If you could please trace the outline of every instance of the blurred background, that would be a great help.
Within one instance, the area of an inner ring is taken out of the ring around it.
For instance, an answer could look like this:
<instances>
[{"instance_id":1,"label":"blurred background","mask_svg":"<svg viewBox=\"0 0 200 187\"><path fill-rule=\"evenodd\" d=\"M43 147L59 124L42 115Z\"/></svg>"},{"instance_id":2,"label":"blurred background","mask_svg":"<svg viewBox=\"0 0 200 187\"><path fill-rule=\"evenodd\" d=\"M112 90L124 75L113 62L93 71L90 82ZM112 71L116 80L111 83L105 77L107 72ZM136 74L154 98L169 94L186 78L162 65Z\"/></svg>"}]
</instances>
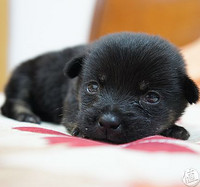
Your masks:
<instances>
[{"instance_id":1,"label":"blurred background","mask_svg":"<svg viewBox=\"0 0 200 187\"><path fill-rule=\"evenodd\" d=\"M199 86L200 84L200 0L0 0L0 87L0 91L2 91L7 80L13 69L22 62L28 59L48 51L57 50L67 47L93 41L103 35L110 33L123 31L146 32L152 34L157 34L169 40L180 48L186 61L189 74Z\"/></svg>"}]
</instances>

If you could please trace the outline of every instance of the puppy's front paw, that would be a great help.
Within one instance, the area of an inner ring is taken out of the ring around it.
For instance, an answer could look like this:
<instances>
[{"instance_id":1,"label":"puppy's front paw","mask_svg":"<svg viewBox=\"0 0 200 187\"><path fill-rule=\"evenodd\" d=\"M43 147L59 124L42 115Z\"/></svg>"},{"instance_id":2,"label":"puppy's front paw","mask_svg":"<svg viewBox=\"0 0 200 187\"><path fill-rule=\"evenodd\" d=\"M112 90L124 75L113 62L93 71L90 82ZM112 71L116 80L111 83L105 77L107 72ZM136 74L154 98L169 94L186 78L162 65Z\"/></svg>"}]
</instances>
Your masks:
<instances>
[{"instance_id":1,"label":"puppy's front paw","mask_svg":"<svg viewBox=\"0 0 200 187\"><path fill-rule=\"evenodd\" d=\"M165 130L160 134L167 137L177 138L176 139L186 140L188 139L190 135L188 131L184 128L176 125L172 125L171 127Z\"/></svg>"},{"instance_id":2,"label":"puppy's front paw","mask_svg":"<svg viewBox=\"0 0 200 187\"><path fill-rule=\"evenodd\" d=\"M27 122L40 124L41 122L40 118L37 116L33 114L25 113L19 113L18 115L17 113L16 120L24 122Z\"/></svg>"}]
</instances>

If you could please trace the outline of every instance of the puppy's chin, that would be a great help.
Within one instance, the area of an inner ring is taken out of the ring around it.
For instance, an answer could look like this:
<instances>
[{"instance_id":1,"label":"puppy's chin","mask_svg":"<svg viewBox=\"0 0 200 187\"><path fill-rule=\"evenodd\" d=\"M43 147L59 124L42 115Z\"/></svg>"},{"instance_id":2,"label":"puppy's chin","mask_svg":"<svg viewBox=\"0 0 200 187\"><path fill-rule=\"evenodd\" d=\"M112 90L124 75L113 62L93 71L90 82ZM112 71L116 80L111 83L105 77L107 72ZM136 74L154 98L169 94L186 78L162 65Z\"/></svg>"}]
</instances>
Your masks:
<instances>
[{"instance_id":1,"label":"puppy's chin","mask_svg":"<svg viewBox=\"0 0 200 187\"><path fill-rule=\"evenodd\" d=\"M114 144L123 144L131 142L148 136L155 135L153 132L147 133L145 132L141 133L137 132L127 133L123 130L116 131L116 132L109 129L107 130L103 130L98 128L97 129L95 125L88 127L88 124L87 126L81 125L82 126L73 129L70 134L74 136L80 137L102 142Z\"/></svg>"},{"instance_id":2,"label":"puppy's chin","mask_svg":"<svg viewBox=\"0 0 200 187\"><path fill-rule=\"evenodd\" d=\"M124 136L122 132L111 132L108 130L102 130L98 129L93 125L92 127L88 128L88 124L87 126L84 126L83 124L79 126L76 125L76 127L68 129L67 132L73 136L84 138L97 141L109 143L114 144L118 144L127 143L134 140L135 139L129 140L127 139L125 135Z\"/></svg>"},{"instance_id":3,"label":"puppy's chin","mask_svg":"<svg viewBox=\"0 0 200 187\"><path fill-rule=\"evenodd\" d=\"M93 137L89 137L87 138L92 139L96 141L104 142L114 144L121 144L130 142L132 140L128 140L126 137L119 134L105 132L104 134L99 137L97 136L95 137L91 136Z\"/></svg>"},{"instance_id":4,"label":"puppy's chin","mask_svg":"<svg viewBox=\"0 0 200 187\"><path fill-rule=\"evenodd\" d=\"M145 137L147 136L142 137L144 136L135 137L137 136L132 137L134 136L130 137L122 136L117 136L113 134L109 134L101 136L95 135L97 136L91 136L86 134L82 137L89 139L102 142L113 144L123 144L131 142Z\"/></svg>"},{"instance_id":5,"label":"puppy's chin","mask_svg":"<svg viewBox=\"0 0 200 187\"><path fill-rule=\"evenodd\" d=\"M85 135L84 138L85 138L97 141L102 142L113 144L124 144L135 140L130 140L130 141L125 138L121 138L121 139L116 137L108 136L110 137L103 136L105 137L101 137L97 138L99 137L93 137L92 135L92 137Z\"/></svg>"}]
</instances>

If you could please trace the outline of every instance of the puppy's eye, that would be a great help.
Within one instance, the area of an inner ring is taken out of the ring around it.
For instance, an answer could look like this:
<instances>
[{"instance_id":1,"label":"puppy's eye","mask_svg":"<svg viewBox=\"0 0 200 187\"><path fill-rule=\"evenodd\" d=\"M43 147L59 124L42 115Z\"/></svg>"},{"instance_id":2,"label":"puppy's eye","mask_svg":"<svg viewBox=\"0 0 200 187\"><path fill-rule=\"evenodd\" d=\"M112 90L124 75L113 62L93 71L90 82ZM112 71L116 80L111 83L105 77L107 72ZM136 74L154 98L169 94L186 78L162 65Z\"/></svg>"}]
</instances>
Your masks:
<instances>
[{"instance_id":1,"label":"puppy's eye","mask_svg":"<svg viewBox=\"0 0 200 187\"><path fill-rule=\"evenodd\" d=\"M94 94L98 92L99 88L99 86L97 82L93 81L89 83L88 82L87 88L87 92L90 94Z\"/></svg>"},{"instance_id":2,"label":"puppy's eye","mask_svg":"<svg viewBox=\"0 0 200 187\"><path fill-rule=\"evenodd\" d=\"M147 92L148 93L144 96L143 101L146 103L151 104L155 104L159 103L160 99L160 95L156 92L154 91L151 91Z\"/></svg>"}]
</instances>

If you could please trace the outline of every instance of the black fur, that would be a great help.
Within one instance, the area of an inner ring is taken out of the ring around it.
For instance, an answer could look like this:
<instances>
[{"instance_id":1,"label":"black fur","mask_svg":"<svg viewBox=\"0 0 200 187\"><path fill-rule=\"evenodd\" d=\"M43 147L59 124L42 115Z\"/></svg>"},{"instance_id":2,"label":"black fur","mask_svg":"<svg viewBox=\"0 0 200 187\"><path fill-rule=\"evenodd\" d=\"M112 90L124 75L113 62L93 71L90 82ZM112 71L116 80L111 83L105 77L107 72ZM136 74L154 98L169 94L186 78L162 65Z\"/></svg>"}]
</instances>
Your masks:
<instances>
[{"instance_id":1,"label":"black fur","mask_svg":"<svg viewBox=\"0 0 200 187\"><path fill-rule=\"evenodd\" d=\"M160 37L143 34L127 33L119 33L105 36L91 44L66 49L60 52L49 53L24 63L15 70L6 88L6 101L2 108L2 113L7 116L19 120L39 123L42 120L64 124L69 132L73 135L98 140L116 143L123 143L128 142L151 135L159 134L181 139L188 139L189 133L183 128L175 125L176 120L181 116L188 103L192 104L198 101L199 95L198 89L194 82L190 79L186 73L183 59L176 47Z\"/></svg>"}]
</instances>

